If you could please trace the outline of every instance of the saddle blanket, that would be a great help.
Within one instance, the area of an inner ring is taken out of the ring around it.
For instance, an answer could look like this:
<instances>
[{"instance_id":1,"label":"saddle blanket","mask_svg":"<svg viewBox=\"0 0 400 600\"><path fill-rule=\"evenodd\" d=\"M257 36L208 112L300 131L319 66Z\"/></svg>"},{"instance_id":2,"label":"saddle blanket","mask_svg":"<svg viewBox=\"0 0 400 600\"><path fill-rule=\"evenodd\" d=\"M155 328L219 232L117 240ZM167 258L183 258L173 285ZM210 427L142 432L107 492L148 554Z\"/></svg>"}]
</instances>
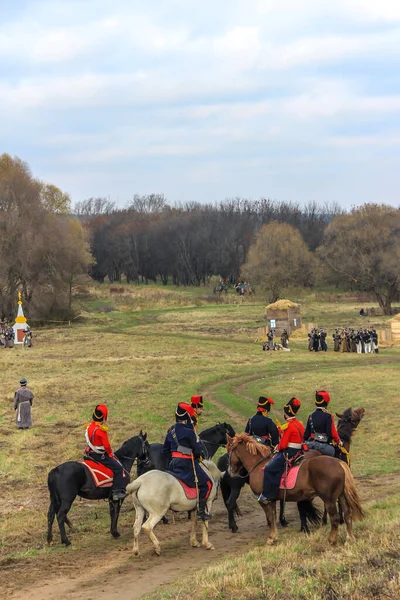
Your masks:
<instances>
[{"instance_id":1,"label":"saddle blanket","mask_svg":"<svg viewBox=\"0 0 400 600\"><path fill-rule=\"evenodd\" d=\"M177 480L181 485L184 491L187 498L188 499L197 499L197 491L196 487L193 488L188 486L181 480L177 478L176 477Z\"/></svg>"},{"instance_id":2,"label":"saddle blanket","mask_svg":"<svg viewBox=\"0 0 400 600\"><path fill-rule=\"evenodd\" d=\"M290 468L287 474L286 487L285 484L285 472L282 476L280 483L280 489L292 489L295 487L300 466L297 466Z\"/></svg>"},{"instance_id":3,"label":"saddle blanket","mask_svg":"<svg viewBox=\"0 0 400 600\"><path fill-rule=\"evenodd\" d=\"M96 487L106 488L104 487L111 487L113 483L113 471L107 467L94 461L90 460L85 460L81 463L90 471Z\"/></svg>"}]
</instances>

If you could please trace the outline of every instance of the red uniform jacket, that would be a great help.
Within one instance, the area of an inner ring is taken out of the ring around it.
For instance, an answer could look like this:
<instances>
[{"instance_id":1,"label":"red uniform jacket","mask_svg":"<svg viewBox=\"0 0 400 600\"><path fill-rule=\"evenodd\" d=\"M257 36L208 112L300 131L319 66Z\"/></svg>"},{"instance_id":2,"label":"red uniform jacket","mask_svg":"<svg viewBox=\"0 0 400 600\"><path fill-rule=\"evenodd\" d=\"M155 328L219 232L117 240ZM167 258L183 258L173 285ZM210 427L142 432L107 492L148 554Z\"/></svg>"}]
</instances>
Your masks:
<instances>
[{"instance_id":1,"label":"red uniform jacket","mask_svg":"<svg viewBox=\"0 0 400 600\"><path fill-rule=\"evenodd\" d=\"M287 449L289 443L303 444L304 428L303 424L294 417L291 418L287 419L287 428L284 429L282 437L277 447L277 450L280 451Z\"/></svg>"},{"instance_id":2,"label":"red uniform jacket","mask_svg":"<svg viewBox=\"0 0 400 600\"><path fill-rule=\"evenodd\" d=\"M105 453L109 456L113 458L113 454L109 440L107 430L104 430L104 426L98 423L93 421L89 426L87 430L88 435L90 443L94 446L104 448Z\"/></svg>"}]
</instances>

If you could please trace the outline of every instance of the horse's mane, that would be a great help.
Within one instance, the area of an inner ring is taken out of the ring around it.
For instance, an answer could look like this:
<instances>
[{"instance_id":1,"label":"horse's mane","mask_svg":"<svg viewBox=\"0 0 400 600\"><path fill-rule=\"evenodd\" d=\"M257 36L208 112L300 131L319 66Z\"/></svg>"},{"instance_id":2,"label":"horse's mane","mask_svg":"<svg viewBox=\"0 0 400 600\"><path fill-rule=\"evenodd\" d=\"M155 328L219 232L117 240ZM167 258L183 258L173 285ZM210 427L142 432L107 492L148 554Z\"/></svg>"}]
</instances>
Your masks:
<instances>
[{"instance_id":1,"label":"horse's mane","mask_svg":"<svg viewBox=\"0 0 400 600\"><path fill-rule=\"evenodd\" d=\"M140 436L133 436L133 437L126 440L118 450L117 449L115 453L118 457L118 453L119 454L127 456L133 455L132 454L140 438Z\"/></svg>"},{"instance_id":2,"label":"horse's mane","mask_svg":"<svg viewBox=\"0 0 400 600\"><path fill-rule=\"evenodd\" d=\"M258 442L251 436L246 433L242 433L240 434L236 434L229 444L229 450L234 450L240 444L244 444L247 450L250 454L254 456L258 454L264 457L271 455L271 449L263 444Z\"/></svg>"},{"instance_id":3,"label":"horse's mane","mask_svg":"<svg viewBox=\"0 0 400 600\"><path fill-rule=\"evenodd\" d=\"M219 429L217 428L223 425L220 423L218 423L214 425L213 426L208 428L204 430L199 433L199 436L203 436L203 435L208 433L212 431Z\"/></svg>"}]
</instances>

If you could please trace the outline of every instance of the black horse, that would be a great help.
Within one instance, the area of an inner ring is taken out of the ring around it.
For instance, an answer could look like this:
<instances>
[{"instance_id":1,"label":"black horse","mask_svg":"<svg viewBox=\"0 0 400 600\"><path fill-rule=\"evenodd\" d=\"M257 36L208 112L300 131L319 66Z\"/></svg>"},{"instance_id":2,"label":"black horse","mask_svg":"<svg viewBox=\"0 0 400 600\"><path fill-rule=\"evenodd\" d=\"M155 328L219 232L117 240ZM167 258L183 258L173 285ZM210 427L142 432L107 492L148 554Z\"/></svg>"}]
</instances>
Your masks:
<instances>
[{"instance_id":1,"label":"black horse","mask_svg":"<svg viewBox=\"0 0 400 600\"><path fill-rule=\"evenodd\" d=\"M111 522L110 532L114 538L120 537L117 527L122 500L115 501L111 500L111 487L105 488L96 487L88 470L82 463L75 461L70 461L57 466L48 473L48 486L50 494L50 504L48 512L48 529L47 540L49 544L52 540L52 526L56 515L57 517L62 543L67 546L71 543L66 534L65 523L72 529L71 524L67 516L73 502L77 496L92 500L108 499L109 503ZM147 434L140 431L140 435L128 439L115 453L125 470L129 474L136 459L146 460L148 449Z\"/></svg>"},{"instance_id":2,"label":"black horse","mask_svg":"<svg viewBox=\"0 0 400 600\"><path fill-rule=\"evenodd\" d=\"M199 437L204 447L206 459L211 459L214 455L219 447L227 445L227 435L233 437L235 432L230 424L225 423L219 423L199 433ZM162 453L163 444L158 443L154 443L149 445L147 458L143 459L138 459L137 468L138 477L148 471L155 469L163 471L168 469L168 457Z\"/></svg>"}]
</instances>

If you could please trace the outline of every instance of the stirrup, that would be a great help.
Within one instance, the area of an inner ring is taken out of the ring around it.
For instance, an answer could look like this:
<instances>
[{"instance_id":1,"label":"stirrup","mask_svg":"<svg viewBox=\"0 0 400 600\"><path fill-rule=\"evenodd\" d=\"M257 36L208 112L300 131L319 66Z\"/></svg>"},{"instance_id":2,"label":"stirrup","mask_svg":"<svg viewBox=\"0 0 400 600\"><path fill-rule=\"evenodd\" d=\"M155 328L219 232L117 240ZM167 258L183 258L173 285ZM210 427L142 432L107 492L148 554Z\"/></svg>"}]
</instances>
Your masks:
<instances>
[{"instance_id":1,"label":"stirrup","mask_svg":"<svg viewBox=\"0 0 400 600\"><path fill-rule=\"evenodd\" d=\"M112 493L112 499L113 501L117 501L122 500L126 498L127 494L125 490L120 489L118 490L113 490Z\"/></svg>"}]
</instances>

